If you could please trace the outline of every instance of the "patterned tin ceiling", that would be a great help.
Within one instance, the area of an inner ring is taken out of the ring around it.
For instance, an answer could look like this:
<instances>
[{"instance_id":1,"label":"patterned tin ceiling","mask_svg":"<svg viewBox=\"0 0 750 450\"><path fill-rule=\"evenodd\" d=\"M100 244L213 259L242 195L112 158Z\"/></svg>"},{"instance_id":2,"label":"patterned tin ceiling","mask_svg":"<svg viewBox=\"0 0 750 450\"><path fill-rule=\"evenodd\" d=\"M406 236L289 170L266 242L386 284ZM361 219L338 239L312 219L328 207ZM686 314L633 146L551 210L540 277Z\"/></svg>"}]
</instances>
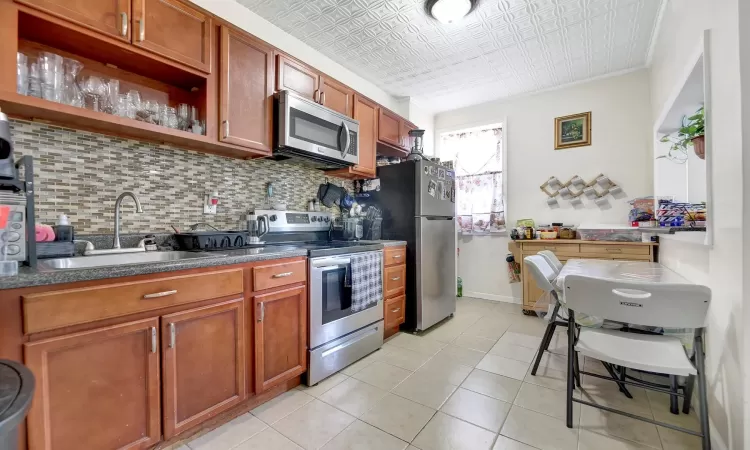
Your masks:
<instances>
[{"instance_id":1,"label":"patterned tin ceiling","mask_svg":"<svg viewBox=\"0 0 750 450\"><path fill-rule=\"evenodd\" d=\"M243 5L394 96L409 96L425 108L443 111L519 94L536 91L611 73L645 66L661 3L667 0L482 0L478 8L463 20L453 24L442 24L425 16L422 0L237 0Z\"/></svg>"}]
</instances>

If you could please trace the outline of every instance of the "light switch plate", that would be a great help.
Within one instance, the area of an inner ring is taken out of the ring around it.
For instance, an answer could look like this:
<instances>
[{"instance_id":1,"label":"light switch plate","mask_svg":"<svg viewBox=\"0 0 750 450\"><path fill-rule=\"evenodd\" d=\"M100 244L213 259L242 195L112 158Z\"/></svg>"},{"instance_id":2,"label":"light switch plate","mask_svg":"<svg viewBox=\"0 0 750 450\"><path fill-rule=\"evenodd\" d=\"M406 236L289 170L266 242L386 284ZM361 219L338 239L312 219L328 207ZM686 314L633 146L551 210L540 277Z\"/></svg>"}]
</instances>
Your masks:
<instances>
[{"instance_id":1,"label":"light switch plate","mask_svg":"<svg viewBox=\"0 0 750 450\"><path fill-rule=\"evenodd\" d=\"M207 214L215 215L217 212L217 205L204 205L204 214L209 215Z\"/></svg>"}]
</instances>

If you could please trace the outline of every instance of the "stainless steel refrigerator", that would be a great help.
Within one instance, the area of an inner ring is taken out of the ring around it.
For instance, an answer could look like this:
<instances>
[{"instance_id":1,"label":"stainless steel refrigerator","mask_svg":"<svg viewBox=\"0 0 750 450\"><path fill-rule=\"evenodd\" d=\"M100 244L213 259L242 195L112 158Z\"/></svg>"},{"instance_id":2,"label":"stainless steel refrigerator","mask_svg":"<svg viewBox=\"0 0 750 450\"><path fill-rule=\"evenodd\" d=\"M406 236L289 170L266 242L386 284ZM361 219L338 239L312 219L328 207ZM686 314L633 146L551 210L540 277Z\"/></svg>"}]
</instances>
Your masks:
<instances>
[{"instance_id":1,"label":"stainless steel refrigerator","mask_svg":"<svg viewBox=\"0 0 750 450\"><path fill-rule=\"evenodd\" d=\"M454 173L432 162L423 160L406 162L394 165L379 167L380 191L374 196L383 211L382 233L384 239L406 240L407 244L406 320L401 329L416 330L425 330L454 313L456 305L456 241Z\"/></svg>"}]
</instances>

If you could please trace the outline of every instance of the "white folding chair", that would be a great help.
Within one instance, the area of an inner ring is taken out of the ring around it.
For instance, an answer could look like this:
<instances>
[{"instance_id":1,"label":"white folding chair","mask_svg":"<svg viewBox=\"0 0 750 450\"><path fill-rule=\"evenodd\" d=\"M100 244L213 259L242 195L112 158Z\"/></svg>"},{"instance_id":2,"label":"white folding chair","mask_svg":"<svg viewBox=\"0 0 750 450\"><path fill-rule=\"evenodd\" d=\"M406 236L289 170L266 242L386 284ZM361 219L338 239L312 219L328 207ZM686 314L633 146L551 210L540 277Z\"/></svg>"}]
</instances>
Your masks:
<instances>
[{"instance_id":1,"label":"white folding chair","mask_svg":"<svg viewBox=\"0 0 750 450\"><path fill-rule=\"evenodd\" d=\"M558 296L558 292L552 283L559 273L559 270L555 270L550 263L548 258L540 252L539 254L525 257L524 262L539 288L552 297L554 301L554 306L552 311L549 315L549 323L544 334L532 369L531 374L535 376L543 354L547 350L552 339L557 326L568 326L562 317L558 316L561 306ZM562 265L552 252L545 251L552 254L553 259ZM559 321L556 319L563 319L563 321Z\"/></svg>"},{"instance_id":2,"label":"white folding chair","mask_svg":"<svg viewBox=\"0 0 750 450\"><path fill-rule=\"evenodd\" d=\"M563 292L564 302L568 310L568 334L567 426L572 429L573 401L607 411L701 437L704 449L710 449L702 332L711 296L710 288L698 285L672 284L633 281L626 282L576 275L565 276ZM687 395L641 383L576 370L577 353L619 366L677 376L696 376L699 390L699 416L701 427L701 433L589 402L573 398L574 379L579 374L610 380L621 386L627 384L682 397ZM694 350L695 366L689 359L679 339L670 336L641 334L604 329L582 328L575 339L575 313L584 313L630 324L655 327L682 328L696 328Z\"/></svg>"},{"instance_id":3,"label":"white folding chair","mask_svg":"<svg viewBox=\"0 0 750 450\"><path fill-rule=\"evenodd\" d=\"M537 253L537 254L542 256L545 259L555 272L557 274L559 274L563 267L562 263L552 251L548 250L544 250Z\"/></svg>"}]
</instances>

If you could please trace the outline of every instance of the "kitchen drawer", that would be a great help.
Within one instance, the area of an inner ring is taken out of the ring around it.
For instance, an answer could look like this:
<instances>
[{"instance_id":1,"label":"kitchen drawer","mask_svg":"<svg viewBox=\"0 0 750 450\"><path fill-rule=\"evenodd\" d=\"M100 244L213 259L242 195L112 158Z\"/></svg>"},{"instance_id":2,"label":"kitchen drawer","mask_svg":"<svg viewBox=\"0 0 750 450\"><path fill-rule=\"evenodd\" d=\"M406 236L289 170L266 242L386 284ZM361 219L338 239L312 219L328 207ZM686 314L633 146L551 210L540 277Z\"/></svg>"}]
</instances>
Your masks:
<instances>
[{"instance_id":1,"label":"kitchen drawer","mask_svg":"<svg viewBox=\"0 0 750 450\"><path fill-rule=\"evenodd\" d=\"M621 255L650 255L651 249L651 245L613 245L591 244L580 244L581 249L580 250L582 254L590 254L614 256Z\"/></svg>"},{"instance_id":2,"label":"kitchen drawer","mask_svg":"<svg viewBox=\"0 0 750 450\"><path fill-rule=\"evenodd\" d=\"M557 254L567 254L574 255L580 252L579 244L561 244L555 243L552 239L548 242L540 241L535 241L532 243L523 243L523 252L529 252L536 253L543 250L550 250Z\"/></svg>"},{"instance_id":3,"label":"kitchen drawer","mask_svg":"<svg viewBox=\"0 0 750 450\"><path fill-rule=\"evenodd\" d=\"M306 281L307 269L306 261L295 261L275 264L271 264L259 266L253 268L253 291L259 291L277 287Z\"/></svg>"},{"instance_id":4,"label":"kitchen drawer","mask_svg":"<svg viewBox=\"0 0 750 450\"><path fill-rule=\"evenodd\" d=\"M406 254L406 247L402 246L400 247L386 247L384 250L384 265L385 267L396 265L405 264Z\"/></svg>"},{"instance_id":5,"label":"kitchen drawer","mask_svg":"<svg viewBox=\"0 0 750 450\"><path fill-rule=\"evenodd\" d=\"M27 334L106 319L188 303L241 294L243 290L243 272L240 268L198 274L157 278L151 280L31 294L22 296L24 312L24 329Z\"/></svg>"},{"instance_id":6,"label":"kitchen drawer","mask_svg":"<svg viewBox=\"0 0 750 450\"><path fill-rule=\"evenodd\" d=\"M393 328L405 322L405 295L401 295L396 297L389 299L384 302L384 328L386 329Z\"/></svg>"},{"instance_id":7,"label":"kitchen drawer","mask_svg":"<svg viewBox=\"0 0 750 450\"><path fill-rule=\"evenodd\" d=\"M405 290L406 266L403 265L384 268L384 297L388 298L399 294L403 294Z\"/></svg>"}]
</instances>

